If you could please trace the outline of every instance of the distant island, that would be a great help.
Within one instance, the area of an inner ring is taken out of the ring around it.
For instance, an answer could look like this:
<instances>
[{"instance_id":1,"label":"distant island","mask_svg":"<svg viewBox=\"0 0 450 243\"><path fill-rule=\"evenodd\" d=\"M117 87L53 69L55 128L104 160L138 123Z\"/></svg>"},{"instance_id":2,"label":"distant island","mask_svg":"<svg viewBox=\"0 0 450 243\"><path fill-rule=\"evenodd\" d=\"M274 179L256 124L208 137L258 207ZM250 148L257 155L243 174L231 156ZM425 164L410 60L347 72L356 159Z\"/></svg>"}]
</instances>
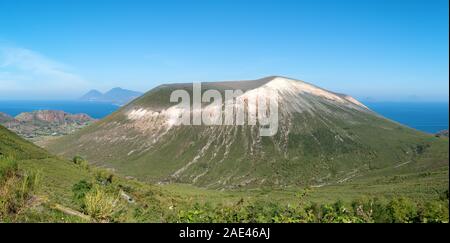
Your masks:
<instances>
[{"instance_id":1,"label":"distant island","mask_svg":"<svg viewBox=\"0 0 450 243\"><path fill-rule=\"evenodd\" d=\"M121 87L117 87L112 89L105 93L101 93L100 91L96 90L91 90L87 93L81 97L78 99L82 101L103 102L106 102L116 104L121 106L124 105L138 97L142 95L143 93L135 91L119 88Z\"/></svg>"},{"instance_id":2,"label":"distant island","mask_svg":"<svg viewBox=\"0 0 450 243\"><path fill-rule=\"evenodd\" d=\"M0 124L11 130L24 138L34 141L40 140L42 137L67 135L79 130L95 121L96 120L86 114L81 113L79 114L71 114L63 111L47 110L38 110L40 111L24 112L14 117L1 112L0 113Z\"/></svg>"}]
</instances>

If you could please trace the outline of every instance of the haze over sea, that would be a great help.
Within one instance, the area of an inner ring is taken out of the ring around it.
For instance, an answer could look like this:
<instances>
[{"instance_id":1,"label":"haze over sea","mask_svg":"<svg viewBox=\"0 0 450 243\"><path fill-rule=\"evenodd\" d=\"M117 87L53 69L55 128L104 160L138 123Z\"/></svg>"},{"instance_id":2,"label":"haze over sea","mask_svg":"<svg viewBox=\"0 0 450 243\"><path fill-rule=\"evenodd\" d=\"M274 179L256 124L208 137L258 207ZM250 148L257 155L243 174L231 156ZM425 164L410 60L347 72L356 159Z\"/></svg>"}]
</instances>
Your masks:
<instances>
[{"instance_id":1,"label":"haze over sea","mask_svg":"<svg viewBox=\"0 0 450 243\"><path fill-rule=\"evenodd\" d=\"M370 109L390 119L419 130L430 133L434 133L448 128L449 120L449 103L443 102L364 102ZM96 119L101 119L115 111L120 107L116 105L107 103L75 101L4 101L0 100L0 111L15 117L22 112L28 112L36 110L62 110L69 113L85 113Z\"/></svg>"},{"instance_id":2,"label":"haze over sea","mask_svg":"<svg viewBox=\"0 0 450 243\"><path fill-rule=\"evenodd\" d=\"M0 100L0 112L2 112L12 116L15 116L23 112L29 112L37 110L61 110L72 114L79 113L85 113L94 118L99 119L103 118L108 115L117 110L119 106L113 104L102 102L71 101L47 101L43 100L35 101L20 100L8 101L4 101Z\"/></svg>"}]
</instances>

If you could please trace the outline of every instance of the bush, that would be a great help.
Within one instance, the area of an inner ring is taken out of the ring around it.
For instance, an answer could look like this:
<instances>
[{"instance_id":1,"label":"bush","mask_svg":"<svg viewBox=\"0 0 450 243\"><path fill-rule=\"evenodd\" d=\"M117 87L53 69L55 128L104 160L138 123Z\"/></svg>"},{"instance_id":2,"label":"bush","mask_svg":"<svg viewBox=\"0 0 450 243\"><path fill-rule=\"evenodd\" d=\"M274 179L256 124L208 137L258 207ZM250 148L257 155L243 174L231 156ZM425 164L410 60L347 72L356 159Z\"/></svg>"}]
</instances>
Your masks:
<instances>
[{"instance_id":1,"label":"bush","mask_svg":"<svg viewBox=\"0 0 450 243\"><path fill-rule=\"evenodd\" d=\"M89 165L88 161L83 158L84 157L79 156L75 156L72 160L73 163L77 165L81 168L87 170L89 170Z\"/></svg>"},{"instance_id":2,"label":"bush","mask_svg":"<svg viewBox=\"0 0 450 243\"><path fill-rule=\"evenodd\" d=\"M26 205L29 200L32 196L33 192L37 189L40 175L40 172L25 172L19 170L16 162L12 159L1 158L0 161L0 221L4 221L5 219L18 214Z\"/></svg>"},{"instance_id":3,"label":"bush","mask_svg":"<svg viewBox=\"0 0 450 243\"><path fill-rule=\"evenodd\" d=\"M114 212L116 211L116 206L118 202L118 196L114 196L108 193L102 188L96 185L93 189L86 193L84 198L85 212L93 218L98 221L108 221L112 220Z\"/></svg>"},{"instance_id":4,"label":"bush","mask_svg":"<svg viewBox=\"0 0 450 243\"><path fill-rule=\"evenodd\" d=\"M74 164L78 164L79 162L84 161L84 157L83 159L82 157L77 155L78 156L74 156L72 160L72 161Z\"/></svg>"},{"instance_id":5,"label":"bush","mask_svg":"<svg viewBox=\"0 0 450 243\"><path fill-rule=\"evenodd\" d=\"M98 183L102 185L108 185L112 183L114 175L111 173L107 171L103 170L97 170L95 173L95 178Z\"/></svg>"},{"instance_id":6,"label":"bush","mask_svg":"<svg viewBox=\"0 0 450 243\"><path fill-rule=\"evenodd\" d=\"M449 221L448 217L449 213L448 202L440 202L435 201L431 202L428 202L423 205L419 212L420 222L425 223L448 223Z\"/></svg>"},{"instance_id":7,"label":"bush","mask_svg":"<svg viewBox=\"0 0 450 243\"><path fill-rule=\"evenodd\" d=\"M14 175L18 172L18 165L16 161L16 160L13 159L8 157L9 158L0 157L0 180L3 180L8 178Z\"/></svg>"},{"instance_id":8,"label":"bush","mask_svg":"<svg viewBox=\"0 0 450 243\"><path fill-rule=\"evenodd\" d=\"M19 191L19 196L23 199L21 200L25 200L31 196L32 192L33 192L38 189L38 187L40 180L41 176L41 172L39 171L29 171L31 172L26 172L22 175L20 177L21 179L19 185L20 186Z\"/></svg>"},{"instance_id":9,"label":"bush","mask_svg":"<svg viewBox=\"0 0 450 243\"><path fill-rule=\"evenodd\" d=\"M373 223L377 220L374 220L380 215L376 215L379 211L380 210L384 210L384 207L379 207L378 199L372 199L362 198L364 199L359 199L352 202L352 208L356 216L359 217L362 222L369 223Z\"/></svg>"},{"instance_id":10,"label":"bush","mask_svg":"<svg viewBox=\"0 0 450 243\"><path fill-rule=\"evenodd\" d=\"M319 205L315 204L308 205L302 201L293 206L267 202L258 201L249 203L244 203L240 201L234 205L228 206L219 205L215 206L194 204L187 209L178 209L176 218L166 218L168 222L178 222L201 223L209 222L230 223L244 223L248 222L265 223L273 222L276 223L312 223L316 222L327 223L382 223L386 222L393 223L409 223L413 222L434 223L443 223L448 222L448 201L437 201L429 202L423 205L406 198L396 198L389 200L374 198L356 200L350 204L346 204L340 201L330 204Z\"/></svg>"},{"instance_id":11,"label":"bush","mask_svg":"<svg viewBox=\"0 0 450 243\"><path fill-rule=\"evenodd\" d=\"M84 202L85 195L92 189L92 183L90 183L84 180L82 180L72 186L73 198L73 199L76 203L80 205L81 209L85 207Z\"/></svg>"},{"instance_id":12,"label":"bush","mask_svg":"<svg viewBox=\"0 0 450 243\"><path fill-rule=\"evenodd\" d=\"M416 204L410 200L406 198L396 198L389 202L387 206L387 212L391 222L396 223L411 223L416 222L418 217Z\"/></svg>"},{"instance_id":13,"label":"bush","mask_svg":"<svg viewBox=\"0 0 450 243\"><path fill-rule=\"evenodd\" d=\"M343 203L342 201L337 201L337 202L331 205L323 205L321 210L322 212L321 222L326 223L359 223L364 222L362 218L355 214L351 208L347 208Z\"/></svg>"}]
</instances>

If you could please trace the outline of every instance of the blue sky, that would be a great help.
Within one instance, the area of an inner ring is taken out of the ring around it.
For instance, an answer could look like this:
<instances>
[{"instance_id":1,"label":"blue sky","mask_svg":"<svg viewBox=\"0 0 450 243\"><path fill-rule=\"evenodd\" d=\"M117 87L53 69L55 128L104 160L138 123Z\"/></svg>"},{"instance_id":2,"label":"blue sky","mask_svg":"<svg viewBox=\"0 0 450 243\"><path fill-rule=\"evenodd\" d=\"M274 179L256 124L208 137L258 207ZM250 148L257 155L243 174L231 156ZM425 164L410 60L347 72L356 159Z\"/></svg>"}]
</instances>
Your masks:
<instances>
[{"instance_id":1,"label":"blue sky","mask_svg":"<svg viewBox=\"0 0 450 243\"><path fill-rule=\"evenodd\" d=\"M49 0L0 0L0 99L72 99L94 87L103 91L116 86L142 91L146 91L162 83L181 82L254 79L271 75L282 75L304 80L334 91L348 94L363 100L387 100L448 101L449 75L449 25L448 0L416 0L307 0L303 1L225 0L106 1L92 0L65 1Z\"/></svg>"}]
</instances>

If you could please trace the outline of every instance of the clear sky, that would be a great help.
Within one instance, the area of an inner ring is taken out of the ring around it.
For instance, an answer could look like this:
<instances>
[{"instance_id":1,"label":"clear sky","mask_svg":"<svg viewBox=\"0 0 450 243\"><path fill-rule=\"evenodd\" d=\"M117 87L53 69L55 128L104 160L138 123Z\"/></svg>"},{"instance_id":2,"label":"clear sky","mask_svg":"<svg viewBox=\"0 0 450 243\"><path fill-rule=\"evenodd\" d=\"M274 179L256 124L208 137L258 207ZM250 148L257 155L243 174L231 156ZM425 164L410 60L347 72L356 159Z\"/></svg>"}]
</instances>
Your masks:
<instances>
[{"instance_id":1,"label":"clear sky","mask_svg":"<svg viewBox=\"0 0 450 243\"><path fill-rule=\"evenodd\" d=\"M282 75L304 80L333 91L345 93L364 100L414 100L423 101L448 100L449 76L449 8L447 0L303 0L292 1L238 0L182 0L146 1L126 0L120 1L74 0L0 0L0 99L72 99L93 88L103 91L116 86L141 91L146 91L162 83L254 79L271 75Z\"/></svg>"}]
</instances>

